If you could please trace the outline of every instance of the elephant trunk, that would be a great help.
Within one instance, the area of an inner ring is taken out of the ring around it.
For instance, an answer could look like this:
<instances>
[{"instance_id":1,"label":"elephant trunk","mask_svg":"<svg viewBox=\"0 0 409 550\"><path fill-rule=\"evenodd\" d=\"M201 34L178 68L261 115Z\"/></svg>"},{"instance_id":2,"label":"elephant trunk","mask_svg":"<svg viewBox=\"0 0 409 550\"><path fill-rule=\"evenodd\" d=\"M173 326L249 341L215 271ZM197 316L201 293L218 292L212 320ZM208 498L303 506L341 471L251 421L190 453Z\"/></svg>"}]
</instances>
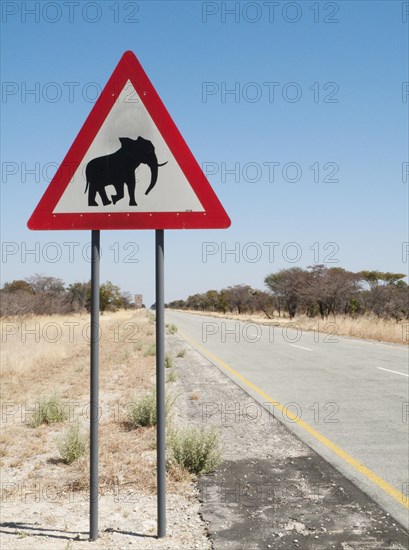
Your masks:
<instances>
[{"instance_id":1,"label":"elephant trunk","mask_svg":"<svg viewBox=\"0 0 409 550\"><path fill-rule=\"evenodd\" d=\"M167 162L163 163L164 164L159 164L157 160L156 154L153 152L150 156L149 160L146 161L146 163L149 167L151 171L151 181L149 186L146 192L145 191L145 195L148 195L149 193L154 187L157 181L158 173L158 167L164 166Z\"/></svg>"}]
</instances>

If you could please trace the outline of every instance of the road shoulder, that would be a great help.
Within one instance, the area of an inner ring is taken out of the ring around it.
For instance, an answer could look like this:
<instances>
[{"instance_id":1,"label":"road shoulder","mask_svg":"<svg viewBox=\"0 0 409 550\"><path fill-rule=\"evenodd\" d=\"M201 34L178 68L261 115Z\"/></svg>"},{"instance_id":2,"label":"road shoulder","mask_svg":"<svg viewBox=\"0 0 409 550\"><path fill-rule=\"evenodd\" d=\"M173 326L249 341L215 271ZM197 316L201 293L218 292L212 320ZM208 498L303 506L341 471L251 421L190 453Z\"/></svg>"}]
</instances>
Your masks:
<instances>
[{"instance_id":1,"label":"road shoulder","mask_svg":"<svg viewBox=\"0 0 409 550\"><path fill-rule=\"evenodd\" d=\"M167 337L167 346L174 356L177 379L174 385L179 396L175 419L175 424L217 425L223 449L224 461L213 474L201 478L198 484L202 517L206 523L209 536L215 549L267 548L338 549L407 549L409 540L408 532L360 490L305 444L223 373L177 335ZM177 353L182 348L187 350L186 357L177 359Z\"/></svg>"}]
</instances>

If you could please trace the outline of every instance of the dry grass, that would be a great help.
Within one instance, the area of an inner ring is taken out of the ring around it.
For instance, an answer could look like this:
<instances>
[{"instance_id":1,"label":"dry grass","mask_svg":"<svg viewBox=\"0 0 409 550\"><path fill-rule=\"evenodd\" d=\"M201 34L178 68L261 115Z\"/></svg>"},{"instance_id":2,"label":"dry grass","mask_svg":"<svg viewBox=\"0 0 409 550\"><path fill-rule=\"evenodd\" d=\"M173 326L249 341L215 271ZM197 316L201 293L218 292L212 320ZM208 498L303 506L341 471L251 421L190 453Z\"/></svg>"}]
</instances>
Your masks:
<instances>
[{"instance_id":1,"label":"dry grass","mask_svg":"<svg viewBox=\"0 0 409 550\"><path fill-rule=\"evenodd\" d=\"M371 315L362 316L355 319L348 317L338 316L334 318L332 316L325 320L318 318L311 319L306 316L298 316L291 320L287 317L281 317L275 316L269 320L263 313L245 314L237 314L214 312L206 312L182 310L199 315L208 316L210 315L218 318L236 320L244 322L278 326L295 325L306 331L314 331L324 334L344 336L381 341L400 344L409 344L409 322L405 321L397 322L393 320L380 319Z\"/></svg>"},{"instance_id":2,"label":"dry grass","mask_svg":"<svg viewBox=\"0 0 409 550\"><path fill-rule=\"evenodd\" d=\"M318 330L323 333L330 334L335 334L364 339L374 340L402 344L409 343L407 335L409 324L408 322L398 322L391 320L380 319L374 316L364 316L353 319L349 317L342 317L330 318L326 321L317 320L317 319L312 320L304 316L295 319L295 322L304 330Z\"/></svg>"},{"instance_id":3,"label":"dry grass","mask_svg":"<svg viewBox=\"0 0 409 550\"><path fill-rule=\"evenodd\" d=\"M11 480L27 487L45 485L50 482L69 489L82 490L88 487L89 453L70 464L63 463L58 451L58 438L77 420L86 433L89 429L89 338L88 331L89 317L85 315L69 315L3 321L1 325L3 358L1 364L3 421L0 442L0 459L3 471L3 482ZM125 423L132 400L143 395L154 386L155 357L143 352L154 344L154 333L151 320L143 309L135 312L120 311L101 316L100 365L100 492L118 491L128 487L133 490L154 491L156 486L155 428L144 428L130 431ZM41 397L55 393L59 394L66 408L67 419L58 424L44 424L34 428L29 426ZM174 466L168 473L168 491L182 492L184 483L192 478L187 473ZM52 342L57 333L61 335L58 341ZM34 334L27 333L29 329L36 330Z\"/></svg>"}]
</instances>

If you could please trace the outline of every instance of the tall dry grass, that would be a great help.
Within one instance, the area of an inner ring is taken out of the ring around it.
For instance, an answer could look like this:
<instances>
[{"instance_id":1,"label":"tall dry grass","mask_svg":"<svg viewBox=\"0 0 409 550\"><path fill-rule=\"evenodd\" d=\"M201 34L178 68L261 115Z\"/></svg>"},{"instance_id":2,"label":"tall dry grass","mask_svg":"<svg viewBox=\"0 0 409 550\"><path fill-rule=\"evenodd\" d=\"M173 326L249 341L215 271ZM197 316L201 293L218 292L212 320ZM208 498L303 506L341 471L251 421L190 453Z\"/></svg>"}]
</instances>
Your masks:
<instances>
[{"instance_id":1,"label":"tall dry grass","mask_svg":"<svg viewBox=\"0 0 409 550\"><path fill-rule=\"evenodd\" d=\"M21 319L2 319L0 326L2 342L2 358L0 366L3 420L0 441L0 459L3 481L23 484L26 489L51 483L74 490L88 488L89 464L88 454L69 464L64 464L58 450L58 440L77 421L86 434L89 429L89 315L66 315L44 316ZM130 431L126 424L130 403L153 387L155 379L155 357L144 352L155 342L154 328L146 311L139 310L135 312L123 311L103 314L100 319L101 336L100 343L100 487L102 492L132 489L150 491L155 489L156 472L155 451L155 432L151 427ZM33 419L38 406L44 398L57 392L66 413L65 420L57 424L43 424L33 428ZM169 474L169 490L182 491L186 474L174 468Z\"/></svg>"}]
</instances>

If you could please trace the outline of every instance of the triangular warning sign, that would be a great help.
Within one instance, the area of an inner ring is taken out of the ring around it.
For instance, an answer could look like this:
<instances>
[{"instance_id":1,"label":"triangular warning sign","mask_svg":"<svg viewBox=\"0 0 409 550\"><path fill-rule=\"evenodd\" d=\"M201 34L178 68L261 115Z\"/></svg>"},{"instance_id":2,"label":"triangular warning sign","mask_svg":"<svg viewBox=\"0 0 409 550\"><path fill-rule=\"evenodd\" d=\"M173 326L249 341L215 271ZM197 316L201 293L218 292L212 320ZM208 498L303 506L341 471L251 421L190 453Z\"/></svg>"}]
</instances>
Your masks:
<instances>
[{"instance_id":1,"label":"triangular warning sign","mask_svg":"<svg viewBox=\"0 0 409 550\"><path fill-rule=\"evenodd\" d=\"M170 229L225 228L231 224L229 218L133 52L127 51L122 57L71 147L28 222L28 227L34 230L83 229Z\"/></svg>"}]
</instances>

